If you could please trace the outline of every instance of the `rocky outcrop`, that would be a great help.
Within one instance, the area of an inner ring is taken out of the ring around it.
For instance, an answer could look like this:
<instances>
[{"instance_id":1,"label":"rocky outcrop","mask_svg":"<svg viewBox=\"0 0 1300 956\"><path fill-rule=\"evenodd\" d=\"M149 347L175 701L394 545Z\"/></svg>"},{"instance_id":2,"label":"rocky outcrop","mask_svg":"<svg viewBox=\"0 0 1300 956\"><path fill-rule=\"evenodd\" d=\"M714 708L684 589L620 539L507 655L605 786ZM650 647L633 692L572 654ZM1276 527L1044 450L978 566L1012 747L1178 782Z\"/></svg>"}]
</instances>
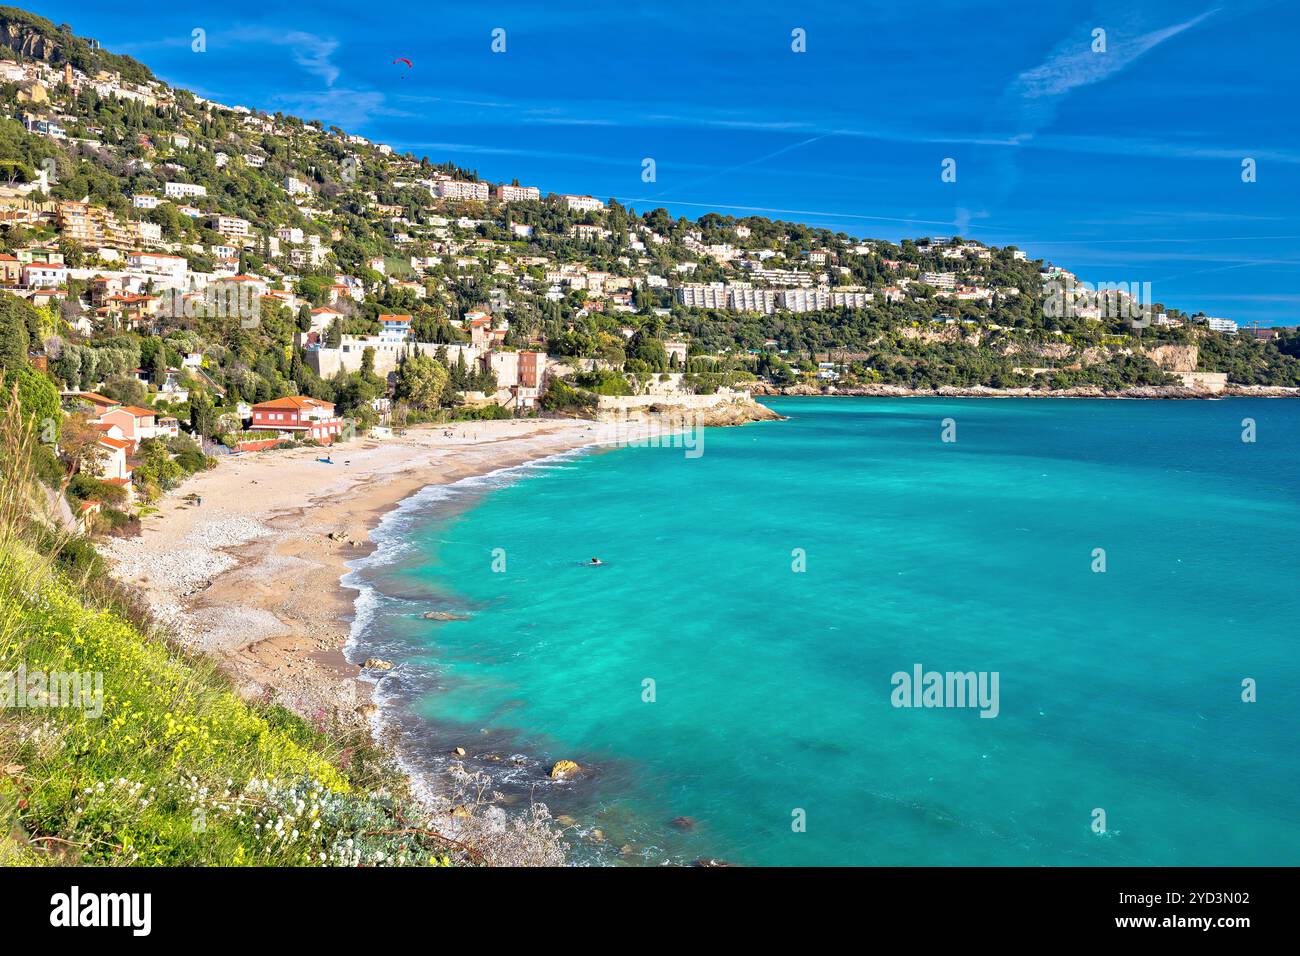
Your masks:
<instances>
[{"instance_id":1,"label":"rocky outcrop","mask_svg":"<svg viewBox=\"0 0 1300 956\"><path fill-rule=\"evenodd\" d=\"M782 420L781 416L769 408L752 400L737 400L719 404L703 411L700 424L710 427L721 427L741 425L751 422Z\"/></svg>"},{"instance_id":2,"label":"rocky outcrop","mask_svg":"<svg viewBox=\"0 0 1300 956\"><path fill-rule=\"evenodd\" d=\"M1197 370L1199 347L1195 345L1189 345L1167 344L1143 350L1143 354L1158 366L1170 372L1177 373L1191 373Z\"/></svg>"},{"instance_id":3,"label":"rocky outcrop","mask_svg":"<svg viewBox=\"0 0 1300 956\"><path fill-rule=\"evenodd\" d=\"M60 49L59 45L48 37L30 30L17 23L7 23L4 28L3 41L4 45L18 51L27 59L54 60Z\"/></svg>"},{"instance_id":4,"label":"rocky outcrop","mask_svg":"<svg viewBox=\"0 0 1300 956\"><path fill-rule=\"evenodd\" d=\"M596 413L597 421L623 423L652 423L661 427L713 427L742 425L750 422L779 420L781 416L753 399L749 392L727 390L711 395L684 394L673 396L653 395L602 397Z\"/></svg>"},{"instance_id":5,"label":"rocky outcrop","mask_svg":"<svg viewBox=\"0 0 1300 956\"><path fill-rule=\"evenodd\" d=\"M563 759L555 762L552 766L549 772L549 776L553 779L559 780L571 778L581 772L581 767L575 762L571 760Z\"/></svg>"},{"instance_id":6,"label":"rocky outcrop","mask_svg":"<svg viewBox=\"0 0 1300 956\"><path fill-rule=\"evenodd\" d=\"M363 667L370 670L388 671L394 667L393 663L379 658L369 658L364 662Z\"/></svg>"},{"instance_id":7,"label":"rocky outcrop","mask_svg":"<svg viewBox=\"0 0 1300 956\"><path fill-rule=\"evenodd\" d=\"M929 344L942 343L948 344L963 343L977 347L983 339L980 330L967 331L957 323L950 324L944 323L922 327L914 326L903 326L897 329L899 337Z\"/></svg>"}]
</instances>

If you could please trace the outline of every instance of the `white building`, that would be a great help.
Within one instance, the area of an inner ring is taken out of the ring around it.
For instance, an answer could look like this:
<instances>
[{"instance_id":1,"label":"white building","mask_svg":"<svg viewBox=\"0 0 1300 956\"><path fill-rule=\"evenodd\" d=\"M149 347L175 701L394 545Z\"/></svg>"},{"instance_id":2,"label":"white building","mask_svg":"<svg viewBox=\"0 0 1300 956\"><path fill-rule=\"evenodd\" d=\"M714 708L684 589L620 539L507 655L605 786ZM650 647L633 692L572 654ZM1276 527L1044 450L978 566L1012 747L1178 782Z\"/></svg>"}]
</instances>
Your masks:
<instances>
[{"instance_id":1,"label":"white building","mask_svg":"<svg viewBox=\"0 0 1300 956\"><path fill-rule=\"evenodd\" d=\"M502 184L496 188L497 198L504 202L534 200L540 199L540 190L536 187L527 187Z\"/></svg>"},{"instance_id":2,"label":"white building","mask_svg":"<svg viewBox=\"0 0 1300 956\"><path fill-rule=\"evenodd\" d=\"M679 303L687 307L700 308L726 309L728 305L728 291L725 284L719 282L715 283L690 283L682 285L673 291Z\"/></svg>"},{"instance_id":3,"label":"white building","mask_svg":"<svg viewBox=\"0 0 1300 956\"><path fill-rule=\"evenodd\" d=\"M780 292L780 307L790 312L802 312L823 310L831 307L830 293L817 289L787 289Z\"/></svg>"},{"instance_id":4,"label":"white building","mask_svg":"<svg viewBox=\"0 0 1300 956\"><path fill-rule=\"evenodd\" d=\"M165 195L169 198L206 197L207 193L206 186L177 182L166 182L164 189Z\"/></svg>"},{"instance_id":5,"label":"white building","mask_svg":"<svg viewBox=\"0 0 1300 956\"><path fill-rule=\"evenodd\" d=\"M486 201L490 198L490 188L487 183L451 180L443 180L436 183L434 192L437 197L442 198L467 200Z\"/></svg>"},{"instance_id":6,"label":"white building","mask_svg":"<svg viewBox=\"0 0 1300 956\"><path fill-rule=\"evenodd\" d=\"M64 265L58 264L36 263L29 263L22 266L22 280L25 287L33 289L39 289L56 288L66 283L68 271Z\"/></svg>"},{"instance_id":7,"label":"white building","mask_svg":"<svg viewBox=\"0 0 1300 956\"><path fill-rule=\"evenodd\" d=\"M956 285L956 273L940 272L924 272L920 277L920 281L937 289L947 291L951 291L955 289Z\"/></svg>"},{"instance_id":8,"label":"white building","mask_svg":"<svg viewBox=\"0 0 1300 956\"><path fill-rule=\"evenodd\" d=\"M1203 320L1210 330L1227 334L1237 334L1239 329L1238 322L1224 318L1206 317Z\"/></svg>"},{"instance_id":9,"label":"white building","mask_svg":"<svg viewBox=\"0 0 1300 956\"><path fill-rule=\"evenodd\" d=\"M753 312L764 314L773 314L777 308L779 294L777 290L763 289L756 289L745 283L737 283L728 287L728 306L732 311Z\"/></svg>"},{"instance_id":10,"label":"white building","mask_svg":"<svg viewBox=\"0 0 1300 956\"><path fill-rule=\"evenodd\" d=\"M871 292L840 292L832 291L830 295L831 306L835 308L861 309L866 307L874 300Z\"/></svg>"},{"instance_id":11,"label":"white building","mask_svg":"<svg viewBox=\"0 0 1300 956\"><path fill-rule=\"evenodd\" d=\"M173 255L143 251L133 251L125 254L127 268L167 276L173 279L184 279L188 265L187 260L182 257Z\"/></svg>"},{"instance_id":12,"label":"white building","mask_svg":"<svg viewBox=\"0 0 1300 956\"><path fill-rule=\"evenodd\" d=\"M591 196L564 194L560 197L565 203L567 208L571 211L597 211L605 208L605 203Z\"/></svg>"},{"instance_id":13,"label":"white building","mask_svg":"<svg viewBox=\"0 0 1300 956\"><path fill-rule=\"evenodd\" d=\"M226 238L244 238L250 236L251 222L238 217L219 215L212 218L211 224L214 231Z\"/></svg>"}]
</instances>

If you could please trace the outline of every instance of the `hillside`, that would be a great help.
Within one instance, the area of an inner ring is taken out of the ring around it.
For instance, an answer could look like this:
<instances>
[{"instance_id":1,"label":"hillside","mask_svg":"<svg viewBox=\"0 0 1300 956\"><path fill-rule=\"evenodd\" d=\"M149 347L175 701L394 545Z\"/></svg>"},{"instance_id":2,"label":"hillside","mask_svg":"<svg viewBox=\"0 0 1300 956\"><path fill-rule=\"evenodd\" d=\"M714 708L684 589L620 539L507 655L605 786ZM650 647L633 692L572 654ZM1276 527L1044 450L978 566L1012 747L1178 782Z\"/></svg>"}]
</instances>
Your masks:
<instances>
[{"instance_id":1,"label":"hillside","mask_svg":"<svg viewBox=\"0 0 1300 956\"><path fill-rule=\"evenodd\" d=\"M876 386L1118 390L1186 384L1186 372L1151 360L1161 345L1198 345L1195 372L1223 374L1227 386L1300 387L1300 340L1292 329L1258 339L1226 321L1164 308L1136 290L1090 290L1067 271L1013 247L998 248L956 237L885 242L767 218L705 215L694 221L584 196L545 196L529 186L489 184L451 162L405 155L323 122L205 101L153 79L148 70L25 12L7 7L0 25L18 62L0 93L13 120L0 121L0 163L12 179L0 248L22 261L52 249L69 271L52 276L53 294L33 294L19 279L8 286L51 315L51 370L66 388L99 386L58 361L62 342L127 348L162 349L168 360L202 352L208 378L231 400L256 401L299 392L336 402L344 413L359 412L385 391L385 383L324 352L355 336L353 356L376 344L385 313L411 316L408 341L448 345L443 368L455 378L439 400L415 413L455 411L464 392L494 390L506 402L510 373L476 347L457 376L458 346L472 345L471 316L488 315L495 350L540 350L562 362L608 369L639 391L656 375L682 372L681 389L701 391L763 379L778 387ZM105 296L92 280L101 273L124 272L124 294L199 293L228 277L251 276L263 289L260 322L233 324L200 308L192 314L153 314L154 305ZM123 260L134 249L185 260L181 271Z\"/></svg>"}]
</instances>

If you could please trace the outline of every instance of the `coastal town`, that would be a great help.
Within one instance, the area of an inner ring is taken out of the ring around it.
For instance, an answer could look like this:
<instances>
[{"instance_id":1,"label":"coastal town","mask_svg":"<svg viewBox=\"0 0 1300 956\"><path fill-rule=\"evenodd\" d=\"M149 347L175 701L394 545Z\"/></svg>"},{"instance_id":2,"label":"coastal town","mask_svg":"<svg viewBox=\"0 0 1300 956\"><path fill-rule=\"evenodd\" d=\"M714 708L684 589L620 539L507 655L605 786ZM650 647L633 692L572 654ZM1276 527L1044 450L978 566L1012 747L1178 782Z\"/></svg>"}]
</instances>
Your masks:
<instances>
[{"instance_id":1,"label":"coastal town","mask_svg":"<svg viewBox=\"0 0 1300 956\"><path fill-rule=\"evenodd\" d=\"M140 63L90 46L79 63L55 56L49 31L34 20L13 23L0 72L5 182L0 188L0 296L5 297L9 372L27 367L56 390L73 434L93 428L100 438L89 454L49 446L77 480L62 484L88 519L152 501L190 471L225 455L388 435L421 422L546 415L628 418L667 408L726 409L718 421L743 420L752 394L1119 394L1136 389L1194 396L1300 387L1299 340L1293 327L1241 328L1231 319L1164 307L1139 281L1090 285L1055 263L955 236L887 242L764 219L705 215L695 222L582 194L544 193L539 186L483 181L471 170L408 155L331 125L208 100L155 79Z\"/></svg>"}]
</instances>

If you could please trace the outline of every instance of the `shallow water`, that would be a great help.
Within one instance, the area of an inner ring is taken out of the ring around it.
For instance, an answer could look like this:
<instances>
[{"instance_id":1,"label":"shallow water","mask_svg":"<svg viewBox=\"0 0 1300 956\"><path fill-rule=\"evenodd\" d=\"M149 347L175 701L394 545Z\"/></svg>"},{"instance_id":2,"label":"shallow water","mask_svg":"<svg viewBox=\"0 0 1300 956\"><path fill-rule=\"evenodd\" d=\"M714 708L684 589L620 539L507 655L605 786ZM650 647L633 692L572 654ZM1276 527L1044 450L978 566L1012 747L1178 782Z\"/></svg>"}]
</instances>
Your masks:
<instances>
[{"instance_id":1,"label":"shallow water","mask_svg":"<svg viewBox=\"0 0 1300 956\"><path fill-rule=\"evenodd\" d=\"M660 863L714 857L746 864L1282 864L1300 861L1298 574L1300 403L1288 401L1150 402L1067 400L789 399L770 402L788 421L708 431L700 458L665 448L629 448L570 456L424 493L409 501L376 532L384 546L351 577L362 588L351 654L398 661L379 689L416 765L435 770L458 745L518 803L533 797L578 820L576 857ZM894 708L891 675L924 669L998 673L998 716L985 720L975 708ZM577 781L550 782L545 770L561 757L587 768ZM419 616L431 608L469 613L469 621L433 622ZM1242 679L1258 681L1258 702L1242 702ZM1240 440L1245 417L1257 421L1257 442ZM957 441L941 442L942 419L955 419Z\"/></svg>"}]
</instances>

